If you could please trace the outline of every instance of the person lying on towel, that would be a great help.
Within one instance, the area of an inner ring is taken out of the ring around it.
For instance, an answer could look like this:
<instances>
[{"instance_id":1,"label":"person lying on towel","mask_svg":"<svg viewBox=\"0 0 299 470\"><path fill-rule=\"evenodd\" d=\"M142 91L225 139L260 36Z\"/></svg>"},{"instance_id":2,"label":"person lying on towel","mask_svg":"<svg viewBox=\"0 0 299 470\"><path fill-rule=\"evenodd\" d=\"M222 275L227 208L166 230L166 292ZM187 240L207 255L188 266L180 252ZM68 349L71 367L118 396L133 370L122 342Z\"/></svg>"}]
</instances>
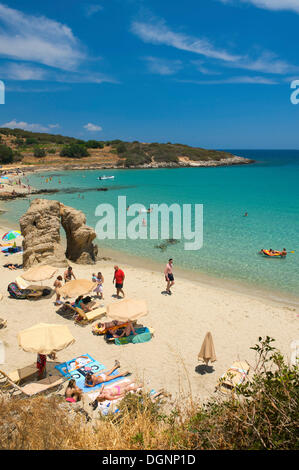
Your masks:
<instances>
[{"instance_id":1,"label":"person lying on towel","mask_svg":"<svg viewBox=\"0 0 299 470\"><path fill-rule=\"evenodd\" d=\"M112 388L106 389L103 384L100 390L99 394L93 402L89 403L90 407L91 405L94 411L97 407L99 403L108 400L115 400L121 398L123 398L127 393L132 391L136 391L144 385L140 384L135 384L135 383L131 381L128 383L122 383L118 385L114 385Z\"/></svg>"},{"instance_id":2,"label":"person lying on towel","mask_svg":"<svg viewBox=\"0 0 299 470\"><path fill-rule=\"evenodd\" d=\"M88 387L93 387L101 383L107 382L111 380L116 378L123 377L129 374L129 372L128 371L114 375L112 375L114 371L121 367L119 361L115 361L115 365L110 371L104 372L96 376L94 374L88 373L85 378L85 386Z\"/></svg>"},{"instance_id":3,"label":"person lying on towel","mask_svg":"<svg viewBox=\"0 0 299 470\"><path fill-rule=\"evenodd\" d=\"M131 334L135 335L138 333L136 333L134 328L132 322L127 322L125 323L121 321L111 321L113 322L100 323L96 326L97 330L100 334L109 334L116 338L122 337L124 336L128 336Z\"/></svg>"}]
</instances>

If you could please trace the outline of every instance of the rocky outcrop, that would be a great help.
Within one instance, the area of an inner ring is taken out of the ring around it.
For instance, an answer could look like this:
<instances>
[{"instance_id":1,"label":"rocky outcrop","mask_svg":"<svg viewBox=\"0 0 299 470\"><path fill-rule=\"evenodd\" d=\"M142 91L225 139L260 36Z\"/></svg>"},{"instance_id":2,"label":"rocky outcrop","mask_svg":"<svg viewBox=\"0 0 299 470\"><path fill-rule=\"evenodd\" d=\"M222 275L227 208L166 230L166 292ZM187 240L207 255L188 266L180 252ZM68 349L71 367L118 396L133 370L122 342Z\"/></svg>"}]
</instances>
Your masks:
<instances>
[{"instance_id":1,"label":"rocky outcrop","mask_svg":"<svg viewBox=\"0 0 299 470\"><path fill-rule=\"evenodd\" d=\"M83 212L61 204L60 214L61 216L61 223L66 233L67 243L66 256L67 258L80 264L91 264L95 262L98 253L97 246L92 243L96 236L96 234L94 230L86 225L86 218Z\"/></svg>"},{"instance_id":2,"label":"rocky outcrop","mask_svg":"<svg viewBox=\"0 0 299 470\"><path fill-rule=\"evenodd\" d=\"M68 264L67 259L82 264L94 264L97 254L97 246L93 245L92 241L97 237L93 229L85 225L86 220L85 216L81 211L65 206L58 201L47 200L43 199L36 199L31 202L30 207L20 220L21 232L24 238L23 243L23 264L25 269L39 263L62 267ZM67 244L67 249L63 248L61 241L60 232L61 224L66 232Z\"/></svg>"}]
</instances>

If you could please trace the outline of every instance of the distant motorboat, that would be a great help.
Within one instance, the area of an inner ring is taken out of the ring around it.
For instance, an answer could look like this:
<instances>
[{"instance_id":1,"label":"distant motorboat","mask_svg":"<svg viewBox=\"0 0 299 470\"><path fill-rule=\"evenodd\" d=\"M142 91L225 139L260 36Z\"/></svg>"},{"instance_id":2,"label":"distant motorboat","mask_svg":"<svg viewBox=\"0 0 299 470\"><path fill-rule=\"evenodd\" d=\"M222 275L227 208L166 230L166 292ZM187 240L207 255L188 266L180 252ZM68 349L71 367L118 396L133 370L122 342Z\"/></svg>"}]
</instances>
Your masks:
<instances>
[{"instance_id":1,"label":"distant motorboat","mask_svg":"<svg viewBox=\"0 0 299 470\"><path fill-rule=\"evenodd\" d=\"M104 180L113 179L116 177L112 176L107 176L103 175L105 176L101 176L96 179L100 180Z\"/></svg>"}]
</instances>

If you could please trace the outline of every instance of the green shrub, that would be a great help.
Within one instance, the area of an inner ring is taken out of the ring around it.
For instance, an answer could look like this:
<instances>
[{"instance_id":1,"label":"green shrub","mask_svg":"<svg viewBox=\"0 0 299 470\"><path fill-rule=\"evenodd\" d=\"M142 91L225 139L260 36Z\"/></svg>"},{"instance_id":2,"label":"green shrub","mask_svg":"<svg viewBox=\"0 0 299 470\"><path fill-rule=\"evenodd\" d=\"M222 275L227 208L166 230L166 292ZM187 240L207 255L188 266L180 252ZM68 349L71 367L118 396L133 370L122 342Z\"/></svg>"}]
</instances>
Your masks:
<instances>
[{"instance_id":1,"label":"green shrub","mask_svg":"<svg viewBox=\"0 0 299 470\"><path fill-rule=\"evenodd\" d=\"M89 156L89 154L85 146L77 143L70 143L72 144L63 147L60 153L60 156L64 157L73 158L81 158Z\"/></svg>"},{"instance_id":2,"label":"green shrub","mask_svg":"<svg viewBox=\"0 0 299 470\"><path fill-rule=\"evenodd\" d=\"M42 158L46 156L46 154L45 149L37 146L35 147L34 148L34 152L33 150L34 157L38 158Z\"/></svg>"},{"instance_id":3,"label":"green shrub","mask_svg":"<svg viewBox=\"0 0 299 470\"><path fill-rule=\"evenodd\" d=\"M1 144L0 147L0 162L3 163L12 163L13 161L13 152L11 148L3 144Z\"/></svg>"},{"instance_id":4,"label":"green shrub","mask_svg":"<svg viewBox=\"0 0 299 470\"><path fill-rule=\"evenodd\" d=\"M86 145L87 148L97 149L101 149L104 148L104 144L102 142L95 140L88 140L85 145Z\"/></svg>"}]
</instances>

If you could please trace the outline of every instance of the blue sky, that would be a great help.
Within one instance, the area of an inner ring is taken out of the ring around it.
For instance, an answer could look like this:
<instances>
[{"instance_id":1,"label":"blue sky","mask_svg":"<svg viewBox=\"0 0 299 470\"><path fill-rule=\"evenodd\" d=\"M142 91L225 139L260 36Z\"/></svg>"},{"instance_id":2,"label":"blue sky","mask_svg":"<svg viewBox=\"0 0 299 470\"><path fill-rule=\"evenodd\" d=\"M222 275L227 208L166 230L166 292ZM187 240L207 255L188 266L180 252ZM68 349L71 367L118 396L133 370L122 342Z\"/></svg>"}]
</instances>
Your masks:
<instances>
[{"instance_id":1,"label":"blue sky","mask_svg":"<svg viewBox=\"0 0 299 470\"><path fill-rule=\"evenodd\" d=\"M290 103L290 81L299 78L298 38L299 24L299 0L121 0L58 0L32 1L8 0L4 3L0 0L0 78L6 86L5 104L0 106L0 126L17 127L35 131L59 133L86 139L110 140L114 139L167 142L178 142L210 148L299 148L299 107Z\"/></svg>"}]
</instances>

